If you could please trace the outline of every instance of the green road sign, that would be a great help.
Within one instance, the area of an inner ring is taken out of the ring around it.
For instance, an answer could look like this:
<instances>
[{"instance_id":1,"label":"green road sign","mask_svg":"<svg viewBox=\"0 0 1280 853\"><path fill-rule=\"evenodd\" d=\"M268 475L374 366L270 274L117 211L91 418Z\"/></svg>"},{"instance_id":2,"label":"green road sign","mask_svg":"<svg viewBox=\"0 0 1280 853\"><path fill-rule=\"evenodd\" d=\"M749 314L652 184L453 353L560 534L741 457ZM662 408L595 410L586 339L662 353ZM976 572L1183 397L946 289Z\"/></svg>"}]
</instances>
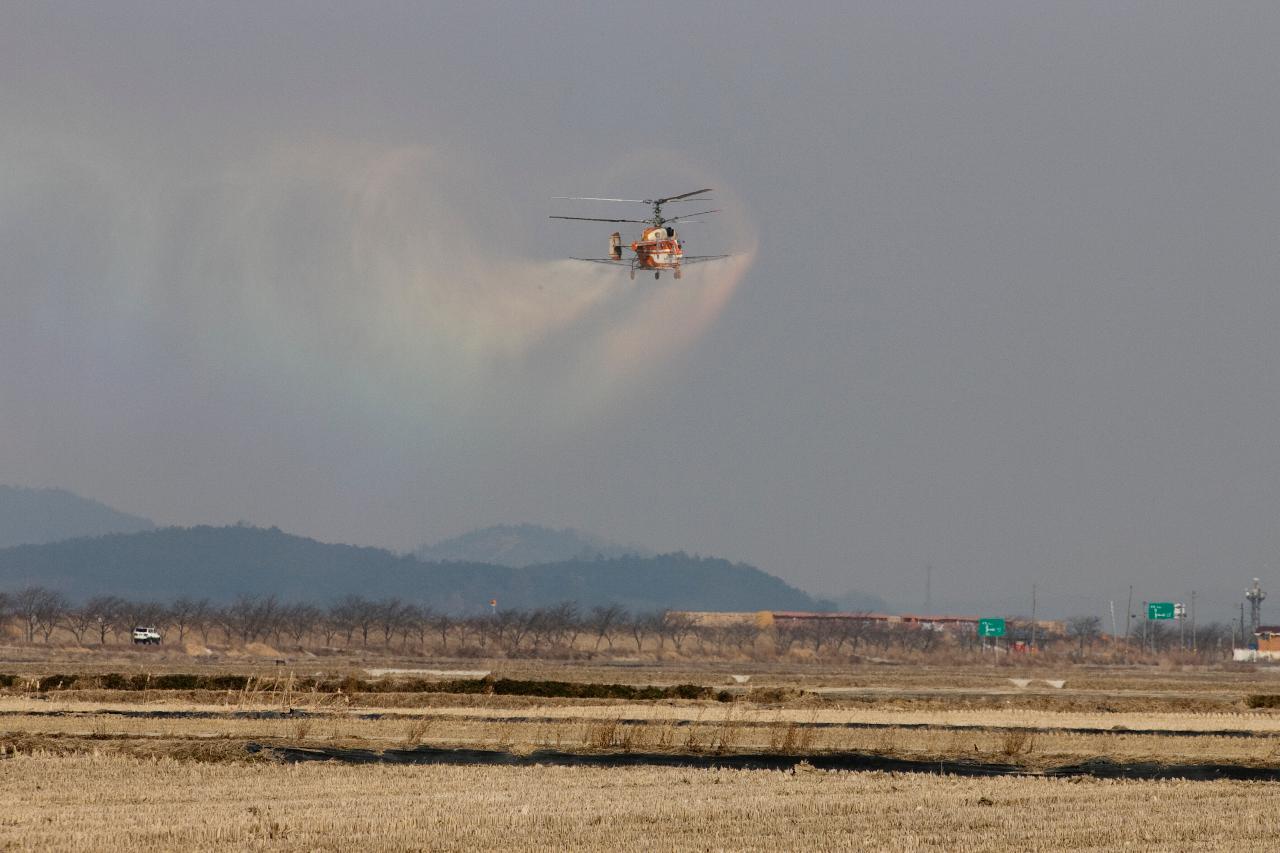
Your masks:
<instances>
[{"instance_id":1,"label":"green road sign","mask_svg":"<svg viewBox=\"0 0 1280 853\"><path fill-rule=\"evenodd\" d=\"M981 637L1002 637L1006 635L1006 621L1002 618L981 618L978 623L978 635Z\"/></svg>"},{"instance_id":2,"label":"green road sign","mask_svg":"<svg viewBox=\"0 0 1280 853\"><path fill-rule=\"evenodd\" d=\"M1158 620L1173 619L1175 611L1174 603L1170 602L1150 602L1148 605L1148 611L1147 618L1150 620Z\"/></svg>"}]
</instances>

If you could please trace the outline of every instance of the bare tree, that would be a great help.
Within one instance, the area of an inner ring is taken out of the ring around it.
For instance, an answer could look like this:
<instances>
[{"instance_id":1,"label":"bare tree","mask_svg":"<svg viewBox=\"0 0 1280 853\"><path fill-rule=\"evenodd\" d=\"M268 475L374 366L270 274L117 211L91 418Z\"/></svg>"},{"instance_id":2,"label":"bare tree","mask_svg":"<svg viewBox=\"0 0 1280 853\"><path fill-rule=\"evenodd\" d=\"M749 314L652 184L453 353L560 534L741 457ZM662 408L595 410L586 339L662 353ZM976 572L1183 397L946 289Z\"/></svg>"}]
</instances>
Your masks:
<instances>
[{"instance_id":1,"label":"bare tree","mask_svg":"<svg viewBox=\"0 0 1280 853\"><path fill-rule=\"evenodd\" d=\"M410 635L415 638L420 653L425 653L427 635L432 629L432 621L433 615L429 607L412 604L406 604L400 627L402 635L402 646L407 648Z\"/></svg>"},{"instance_id":2,"label":"bare tree","mask_svg":"<svg viewBox=\"0 0 1280 853\"><path fill-rule=\"evenodd\" d=\"M633 637L636 637L635 631L640 631L641 635L637 640L637 650L640 651L643 636L651 636L655 638L659 651L663 650L668 635L663 612L652 612L638 615L634 620Z\"/></svg>"},{"instance_id":3,"label":"bare tree","mask_svg":"<svg viewBox=\"0 0 1280 853\"><path fill-rule=\"evenodd\" d=\"M280 614L280 607L274 595L260 597L241 595L229 606L225 609L224 614L228 627L245 643L252 642L270 635L277 624Z\"/></svg>"},{"instance_id":4,"label":"bare tree","mask_svg":"<svg viewBox=\"0 0 1280 853\"><path fill-rule=\"evenodd\" d=\"M322 614L320 610L311 604L292 604L282 608L279 621L282 629L291 638L296 646L303 646L304 638L312 632L321 620Z\"/></svg>"},{"instance_id":5,"label":"bare tree","mask_svg":"<svg viewBox=\"0 0 1280 853\"><path fill-rule=\"evenodd\" d=\"M563 602L543 611L543 617L538 626L540 641L549 645L566 647L572 649L584 626L576 604L569 602Z\"/></svg>"},{"instance_id":6,"label":"bare tree","mask_svg":"<svg viewBox=\"0 0 1280 853\"><path fill-rule=\"evenodd\" d=\"M1070 618L1067 623L1067 635L1077 640L1079 644L1079 656L1084 657L1086 643L1091 646L1101 634L1101 620L1099 616L1081 615Z\"/></svg>"},{"instance_id":7,"label":"bare tree","mask_svg":"<svg viewBox=\"0 0 1280 853\"><path fill-rule=\"evenodd\" d=\"M565 628L565 624L556 606L551 608L540 608L534 611L534 617L531 621L530 630L530 637L532 644L532 654L537 655L543 647L551 648L562 644Z\"/></svg>"},{"instance_id":8,"label":"bare tree","mask_svg":"<svg viewBox=\"0 0 1280 853\"><path fill-rule=\"evenodd\" d=\"M803 640L812 644L815 657L820 656L822 648L828 641L834 641L835 634L831 619L814 619L808 624L803 626L801 634Z\"/></svg>"},{"instance_id":9,"label":"bare tree","mask_svg":"<svg viewBox=\"0 0 1280 853\"><path fill-rule=\"evenodd\" d=\"M211 605L207 599L193 600L186 597L179 597L166 608L163 620L177 631L177 641L180 645L185 642L186 633L199 624L207 618Z\"/></svg>"},{"instance_id":10,"label":"bare tree","mask_svg":"<svg viewBox=\"0 0 1280 853\"><path fill-rule=\"evenodd\" d=\"M391 637L407 620L410 615L409 606L394 598L389 598L372 604L372 615L375 623L382 633L384 647L390 647Z\"/></svg>"},{"instance_id":11,"label":"bare tree","mask_svg":"<svg viewBox=\"0 0 1280 853\"><path fill-rule=\"evenodd\" d=\"M866 613L856 613L847 618L843 618L832 620L832 638L835 643L835 651L838 655L842 650L845 643L849 643L851 652L857 654L858 644L866 637L869 620L865 618Z\"/></svg>"},{"instance_id":12,"label":"bare tree","mask_svg":"<svg viewBox=\"0 0 1280 853\"><path fill-rule=\"evenodd\" d=\"M357 602L362 601L357 596L349 595L330 605L326 618L336 627L336 632L344 635L344 645L349 648L352 643L352 638L356 628L356 617L355 612L358 608Z\"/></svg>"},{"instance_id":13,"label":"bare tree","mask_svg":"<svg viewBox=\"0 0 1280 853\"><path fill-rule=\"evenodd\" d=\"M118 621L125 602L116 596L100 595L89 599L82 609L92 617L100 645L106 646L107 633L116 631Z\"/></svg>"},{"instance_id":14,"label":"bare tree","mask_svg":"<svg viewBox=\"0 0 1280 853\"><path fill-rule=\"evenodd\" d=\"M937 623L927 622L920 625L916 633L915 641L915 645L918 650L922 652L927 652L931 650L943 635L944 630L943 626Z\"/></svg>"},{"instance_id":15,"label":"bare tree","mask_svg":"<svg viewBox=\"0 0 1280 853\"><path fill-rule=\"evenodd\" d=\"M34 642L35 634L39 631L47 643L62 615L68 609L68 602L61 593L39 586L29 586L12 595L13 608L21 623L28 643Z\"/></svg>"},{"instance_id":16,"label":"bare tree","mask_svg":"<svg viewBox=\"0 0 1280 853\"><path fill-rule=\"evenodd\" d=\"M643 650L643 645L644 641L650 632L651 622L651 618L650 614L646 614L637 613L631 615L627 622L627 629L636 645L636 652L639 653Z\"/></svg>"},{"instance_id":17,"label":"bare tree","mask_svg":"<svg viewBox=\"0 0 1280 853\"><path fill-rule=\"evenodd\" d=\"M342 631L342 620L335 615L333 609L319 612L315 626L322 637L326 648L333 646L336 635Z\"/></svg>"},{"instance_id":18,"label":"bare tree","mask_svg":"<svg viewBox=\"0 0 1280 853\"><path fill-rule=\"evenodd\" d=\"M93 614L84 607L70 608L62 615L61 623L75 638L77 645L84 646L84 636L95 626L96 620Z\"/></svg>"},{"instance_id":19,"label":"bare tree","mask_svg":"<svg viewBox=\"0 0 1280 853\"><path fill-rule=\"evenodd\" d=\"M1163 620L1150 620L1146 626L1147 640L1152 651L1159 651L1166 650L1174 644L1176 635L1169 626L1169 623Z\"/></svg>"},{"instance_id":20,"label":"bare tree","mask_svg":"<svg viewBox=\"0 0 1280 853\"><path fill-rule=\"evenodd\" d=\"M474 636L483 647L484 635L484 624L489 617L483 616L474 616L469 618L458 619L454 624L453 629L457 639L457 647L461 650L466 648L469 636Z\"/></svg>"},{"instance_id":21,"label":"bare tree","mask_svg":"<svg viewBox=\"0 0 1280 853\"><path fill-rule=\"evenodd\" d=\"M345 635L347 647L351 645L353 634L358 631L361 637L362 645L367 647L369 634L378 622L379 610L376 603L356 595L348 595L330 607L330 616L338 621Z\"/></svg>"},{"instance_id":22,"label":"bare tree","mask_svg":"<svg viewBox=\"0 0 1280 853\"><path fill-rule=\"evenodd\" d=\"M668 611L663 615L661 623L662 629L661 634L671 640L672 644L677 652L681 651L686 638L693 632L697 624L694 618L682 612Z\"/></svg>"},{"instance_id":23,"label":"bare tree","mask_svg":"<svg viewBox=\"0 0 1280 853\"><path fill-rule=\"evenodd\" d=\"M759 627L753 622L741 622L726 626L722 634L724 641L733 646L740 653L746 652L749 646L751 652L755 651L755 645L760 633Z\"/></svg>"},{"instance_id":24,"label":"bare tree","mask_svg":"<svg viewBox=\"0 0 1280 853\"><path fill-rule=\"evenodd\" d=\"M786 654L796 642L802 639L805 631L799 626L787 624L775 624L774 631L774 637L775 653L780 654Z\"/></svg>"},{"instance_id":25,"label":"bare tree","mask_svg":"<svg viewBox=\"0 0 1280 853\"><path fill-rule=\"evenodd\" d=\"M596 637L594 648L597 652L602 640L607 641L609 648L613 648L613 633L625 621L627 614L624 608L616 604L600 605L593 608L586 622L586 626Z\"/></svg>"},{"instance_id":26,"label":"bare tree","mask_svg":"<svg viewBox=\"0 0 1280 853\"><path fill-rule=\"evenodd\" d=\"M585 629L582 615L576 603L572 602L563 602L555 608L556 618L561 622L563 629L563 641L566 646L571 649L575 646L578 638Z\"/></svg>"},{"instance_id":27,"label":"bare tree","mask_svg":"<svg viewBox=\"0 0 1280 853\"><path fill-rule=\"evenodd\" d=\"M507 611L509 617L506 621L505 644L507 653L513 655L519 653L520 647L526 637L535 636L545 618L542 610L533 610L531 611Z\"/></svg>"},{"instance_id":28,"label":"bare tree","mask_svg":"<svg viewBox=\"0 0 1280 853\"><path fill-rule=\"evenodd\" d=\"M499 611L470 620L481 639L482 645L487 642L500 649L504 644L504 639L518 618L518 613L514 610L497 610Z\"/></svg>"},{"instance_id":29,"label":"bare tree","mask_svg":"<svg viewBox=\"0 0 1280 853\"><path fill-rule=\"evenodd\" d=\"M455 621L450 615L443 613L438 613L430 616L428 620L431 626L432 630L439 634L441 639L441 651L444 652L448 650L448 638L449 632L455 627Z\"/></svg>"},{"instance_id":30,"label":"bare tree","mask_svg":"<svg viewBox=\"0 0 1280 853\"><path fill-rule=\"evenodd\" d=\"M230 646L234 643L237 627L237 622L232 610L232 605L217 606L211 613L209 618L210 632L214 627L222 632L226 645Z\"/></svg>"}]
</instances>

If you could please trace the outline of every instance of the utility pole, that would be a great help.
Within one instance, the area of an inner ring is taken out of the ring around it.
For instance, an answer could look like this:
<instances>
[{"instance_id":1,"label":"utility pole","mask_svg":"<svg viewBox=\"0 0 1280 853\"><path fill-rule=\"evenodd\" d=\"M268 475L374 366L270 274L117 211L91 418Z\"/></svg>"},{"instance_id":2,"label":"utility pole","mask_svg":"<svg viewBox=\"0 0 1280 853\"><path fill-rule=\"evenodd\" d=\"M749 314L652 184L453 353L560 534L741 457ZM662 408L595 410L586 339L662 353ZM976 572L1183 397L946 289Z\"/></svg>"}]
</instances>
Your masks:
<instances>
[{"instance_id":1,"label":"utility pole","mask_svg":"<svg viewBox=\"0 0 1280 853\"><path fill-rule=\"evenodd\" d=\"M1196 624L1196 591L1193 590L1191 594L1191 607L1190 611L1191 625L1191 648L1193 652L1198 651Z\"/></svg>"},{"instance_id":2,"label":"utility pole","mask_svg":"<svg viewBox=\"0 0 1280 853\"><path fill-rule=\"evenodd\" d=\"M1132 615L1133 586L1132 583L1129 587L1128 600L1126 611L1126 625L1125 638L1126 644L1130 641L1130 626Z\"/></svg>"},{"instance_id":3,"label":"utility pole","mask_svg":"<svg viewBox=\"0 0 1280 853\"><path fill-rule=\"evenodd\" d=\"M1031 616L1030 639L1029 648L1034 650L1036 646L1036 630L1037 626L1036 617L1036 600L1037 586L1033 581L1031 604Z\"/></svg>"},{"instance_id":4,"label":"utility pole","mask_svg":"<svg viewBox=\"0 0 1280 853\"><path fill-rule=\"evenodd\" d=\"M1244 604L1242 601L1240 607L1240 615L1239 619L1240 629L1240 646L1243 648L1247 648L1247 642L1245 638Z\"/></svg>"},{"instance_id":5,"label":"utility pole","mask_svg":"<svg viewBox=\"0 0 1280 853\"><path fill-rule=\"evenodd\" d=\"M1111 634L1113 648L1116 639L1117 631L1117 626L1114 602L1114 600L1109 600L1110 607L1110 611L1112 631Z\"/></svg>"}]
</instances>

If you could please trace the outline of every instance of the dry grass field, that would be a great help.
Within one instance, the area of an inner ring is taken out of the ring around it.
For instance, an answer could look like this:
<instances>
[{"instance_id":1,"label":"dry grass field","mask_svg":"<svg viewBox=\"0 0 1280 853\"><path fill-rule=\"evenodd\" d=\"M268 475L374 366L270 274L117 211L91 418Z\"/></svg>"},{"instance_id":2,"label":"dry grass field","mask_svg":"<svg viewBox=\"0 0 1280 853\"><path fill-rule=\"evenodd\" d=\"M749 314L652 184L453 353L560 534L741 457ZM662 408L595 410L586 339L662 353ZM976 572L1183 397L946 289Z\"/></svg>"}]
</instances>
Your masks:
<instances>
[{"instance_id":1,"label":"dry grass field","mask_svg":"<svg viewBox=\"0 0 1280 853\"><path fill-rule=\"evenodd\" d=\"M1250 707L1249 695L1280 693L1280 679L1268 670L1093 668L1044 671L981 667L755 668L744 687L721 665L625 666L503 662L436 662L439 668L493 669L494 676L642 686L688 683L713 688L706 698L639 700L414 690L300 691L290 688L303 676L367 679L377 663L395 669L395 660L305 662L308 669L245 662L223 668L123 653L108 661L74 658L0 666L0 673L20 674L0 696L0 849L208 848L331 849L359 846L368 850L574 847L581 849L1117 849L1226 849L1280 833L1280 782L1127 781L1039 775L1102 760L1121 766L1229 767L1280 770L1280 710ZM959 767L1004 767L1029 775L987 778L815 770L802 762L796 772L656 767L647 755L708 765L737 755L782 755L788 768L804 757L858 755ZM290 762L295 754L393 756L415 748L496 750L522 759L521 767ZM104 689L98 676L192 672L253 674L252 686L241 690ZM641 766L542 766L544 751L641 760ZM89 675L69 689L41 688L35 679L55 673Z\"/></svg>"},{"instance_id":2,"label":"dry grass field","mask_svg":"<svg viewBox=\"0 0 1280 853\"><path fill-rule=\"evenodd\" d=\"M58 757L36 754L0 761L0 848L19 850L192 850L239 849L396 851L502 849L760 850L811 849L934 850L1236 850L1268 843L1280 832L1280 786L1221 782L1120 782L1036 779L964 779L895 774L654 769L411 767L319 765L300 766L212 764L93 755Z\"/></svg>"}]
</instances>

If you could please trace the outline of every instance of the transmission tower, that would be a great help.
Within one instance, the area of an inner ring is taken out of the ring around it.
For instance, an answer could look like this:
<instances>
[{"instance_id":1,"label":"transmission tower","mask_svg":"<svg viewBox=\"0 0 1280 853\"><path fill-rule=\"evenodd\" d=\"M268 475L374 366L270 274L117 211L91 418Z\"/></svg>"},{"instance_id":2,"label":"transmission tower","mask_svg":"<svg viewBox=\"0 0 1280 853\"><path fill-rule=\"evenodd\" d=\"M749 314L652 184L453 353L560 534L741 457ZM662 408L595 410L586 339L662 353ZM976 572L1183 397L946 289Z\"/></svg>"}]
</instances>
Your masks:
<instances>
[{"instance_id":1,"label":"transmission tower","mask_svg":"<svg viewBox=\"0 0 1280 853\"><path fill-rule=\"evenodd\" d=\"M1246 591L1245 596L1250 605L1250 619L1252 632L1256 634L1260 625L1260 617L1261 605L1266 596L1265 592L1261 590L1259 578L1254 578L1252 588Z\"/></svg>"}]
</instances>

